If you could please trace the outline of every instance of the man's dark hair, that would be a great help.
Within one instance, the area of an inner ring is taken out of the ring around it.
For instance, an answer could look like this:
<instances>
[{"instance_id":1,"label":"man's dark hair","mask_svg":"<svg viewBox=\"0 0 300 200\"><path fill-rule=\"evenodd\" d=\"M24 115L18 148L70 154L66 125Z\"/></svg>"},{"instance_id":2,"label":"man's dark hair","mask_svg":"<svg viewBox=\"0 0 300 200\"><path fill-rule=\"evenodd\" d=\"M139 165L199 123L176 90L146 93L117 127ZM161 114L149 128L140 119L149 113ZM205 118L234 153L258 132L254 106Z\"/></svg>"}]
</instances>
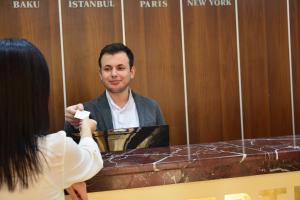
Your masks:
<instances>
[{"instance_id":1,"label":"man's dark hair","mask_svg":"<svg viewBox=\"0 0 300 200\"><path fill-rule=\"evenodd\" d=\"M28 188L30 183L35 180L42 171L42 165L39 146L38 144L39 138L49 134L49 121L48 104L50 89L50 80L48 66L41 52L32 44L24 39L0 39L0 97L1 101L0 106L0 182L0 189L6 185L9 191L14 191L18 185L22 188Z\"/></svg>"},{"instance_id":2,"label":"man's dark hair","mask_svg":"<svg viewBox=\"0 0 300 200\"><path fill-rule=\"evenodd\" d=\"M101 69L102 65L101 67L101 60L104 54L109 54L111 55L121 52L127 53L126 54L129 60L129 64L130 68L131 69L134 64L134 56L132 52L128 47L121 43L112 43L107 45L101 50L100 55L98 61L98 63Z\"/></svg>"}]
</instances>

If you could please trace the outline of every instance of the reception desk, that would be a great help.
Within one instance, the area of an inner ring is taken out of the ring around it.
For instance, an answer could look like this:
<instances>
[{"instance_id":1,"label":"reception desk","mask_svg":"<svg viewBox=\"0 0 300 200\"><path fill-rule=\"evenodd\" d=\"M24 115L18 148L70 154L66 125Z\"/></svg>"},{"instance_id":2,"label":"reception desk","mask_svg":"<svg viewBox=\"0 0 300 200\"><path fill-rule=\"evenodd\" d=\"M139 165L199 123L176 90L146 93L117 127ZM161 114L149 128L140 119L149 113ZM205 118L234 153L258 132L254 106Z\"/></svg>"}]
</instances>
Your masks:
<instances>
[{"instance_id":1,"label":"reception desk","mask_svg":"<svg viewBox=\"0 0 300 200\"><path fill-rule=\"evenodd\" d=\"M294 142L293 137L282 137L255 139L250 139L242 141L234 141L200 144L174 146L162 148L142 149L137 149L124 152L107 153L103 154L104 162L104 168L94 177L87 182L88 190L90 199L141 199L183 199L216 200L220 199L233 200L269 199L280 200L299 200L300 198L300 160L300 150L298 146L300 138L296 137Z\"/></svg>"}]
</instances>

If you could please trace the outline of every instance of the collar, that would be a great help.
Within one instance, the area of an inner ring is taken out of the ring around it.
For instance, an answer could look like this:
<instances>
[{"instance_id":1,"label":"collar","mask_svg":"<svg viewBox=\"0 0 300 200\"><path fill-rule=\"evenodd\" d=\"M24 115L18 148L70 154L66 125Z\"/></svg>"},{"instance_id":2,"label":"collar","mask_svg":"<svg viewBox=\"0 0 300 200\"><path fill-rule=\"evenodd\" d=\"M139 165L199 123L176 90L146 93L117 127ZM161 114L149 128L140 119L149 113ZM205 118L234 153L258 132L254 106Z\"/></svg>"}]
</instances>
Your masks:
<instances>
[{"instance_id":1,"label":"collar","mask_svg":"<svg viewBox=\"0 0 300 200\"><path fill-rule=\"evenodd\" d=\"M108 91L106 89L106 95L110 108L113 110L121 111L126 109L127 107L133 103L134 103L134 101L131 89L129 89L129 96L128 100L124 106L122 107L120 107L116 104L115 103L111 97Z\"/></svg>"}]
</instances>

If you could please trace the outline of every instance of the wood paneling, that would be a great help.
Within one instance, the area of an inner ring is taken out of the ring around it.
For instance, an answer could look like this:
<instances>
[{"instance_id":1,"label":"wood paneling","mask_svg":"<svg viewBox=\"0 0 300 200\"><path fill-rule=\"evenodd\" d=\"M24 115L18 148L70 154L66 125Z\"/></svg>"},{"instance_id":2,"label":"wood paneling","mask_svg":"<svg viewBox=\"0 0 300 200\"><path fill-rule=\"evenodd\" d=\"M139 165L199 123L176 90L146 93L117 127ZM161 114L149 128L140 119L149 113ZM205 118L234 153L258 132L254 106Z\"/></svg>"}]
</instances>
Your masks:
<instances>
[{"instance_id":1,"label":"wood paneling","mask_svg":"<svg viewBox=\"0 0 300 200\"><path fill-rule=\"evenodd\" d=\"M126 40L128 45L135 53L136 60L135 65L137 69L136 77L131 87L139 93L154 99L158 102L170 127L170 144L186 144L185 116L184 103L183 76L181 46L180 23L180 14L179 1L168 0L168 7L162 8L139 8L139 0L125 1Z\"/></svg>"},{"instance_id":2,"label":"wood paneling","mask_svg":"<svg viewBox=\"0 0 300 200\"><path fill-rule=\"evenodd\" d=\"M184 26L185 36L186 58L189 115L190 142L195 143L219 141L240 138L240 123L239 104L238 81L237 55L236 46L236 35L234 5L222 8L218 7L213 7L207 4L207 6L197 7L184 7Z\"/></svg>"},{"instance_id":3,"label":"wood paneling","mask_svg":"<svg viewBox=\"0 0 300 200\"><path fill-rule=\"evenodd\" d=\"M211 5L211 1L206 1L206 5L200 5L200 1L183 1L184 39L185 44L190 142L197 143L237 139L241 139L240 111L235 14L235 1L231 0L231 5L220 6L220 4ZM288 48L287 0L238 0L242 89L245 138L254 138L268 136L287 135L292 133L291 103ZM186 144L186 135L182 56L180 14L180 0L148 1L153 6L165 5L167 1L168 7L142 8L139 0L127 0L124 4L126 43L135 53L136 76L132 83L132 87L135 91L158 101L170 127L171 144ZM88 101L100 94L104 89L99 80L97 63L100 49L106 44L113 42L122 42L121 0L112 0L113 8L69 8L68 1L62 1L62 18L67 105ZM25 37L38 46L45 55L50 67L51 79L51 97L50 102L51 130L60 130L63 126L63 91L60 48L58 9L58 1L42 0L38 9L11 9L12 1L4 0L0 2L0 37ZM298 0L290 0L293 77L294 89L296 133L300 131L300 39L300 4Z\"/></svg>"},{"instance_id":4,"label":"wood paneling","mask_svg":"<svg viewBox=\"0 0 300 200\"><path fill-rule=\"evenodd\" d=\"M286 0L239 0L239 8L240 42L241 52L242 83L243 87L244 110L245 138L251 138L269 136L286 135L291 134L291 113L289 72L287 23Z\"/></svg>"},{"instance_id":5,"label":"wood paneling","mask_svg":"<svg viewBox=\"0 0 300 200\"><path fill-rule=\"evenodd\" d=\"M294 93L295 114L295 118L296 132L298 135L300 132L300 37L299 39L300 33L300 4L299 0L291 0L290 3L291 28L291 41L292 53L293 73Z\"/></svg>"},{"instance_id":6,"label":"wood paneling","mask_svg":"<svg viewBox=\"0 0 300 200\"><path fill-rule=\"evenodd\" d=\"M0 5L0 38L6 38L17 37L26 38L37 46L43 53L48 63L51 80L51 90L49 107L50 115L50 127L51 131L57 131L63 129L64 117L63 89L62 84L61 61L60 53L59 36L59 31L58 8L57 1L47 0L40 1L40 7L35 9L33 8L16 9L12 8L12 0L1 0Z\"/></svg>"},{"instance_id":7,"label":"wood paneling","mask_svg":"<svg viewBox=\"0 0 300 200\"><path fill-rule=\"evenodd\" d=\"M104 88L100 82L99 76L98 71L99 73L98 59L100 51L106 44L114 42L122 42L122 33L120 0L112 0L114 7L104 8L68 8L68 1L63 1L62 10L63 22L64 44L66 85L67 95L67 105L72 105L77 103L91 100L103 92Z\"/></svg>"}]
</instances>

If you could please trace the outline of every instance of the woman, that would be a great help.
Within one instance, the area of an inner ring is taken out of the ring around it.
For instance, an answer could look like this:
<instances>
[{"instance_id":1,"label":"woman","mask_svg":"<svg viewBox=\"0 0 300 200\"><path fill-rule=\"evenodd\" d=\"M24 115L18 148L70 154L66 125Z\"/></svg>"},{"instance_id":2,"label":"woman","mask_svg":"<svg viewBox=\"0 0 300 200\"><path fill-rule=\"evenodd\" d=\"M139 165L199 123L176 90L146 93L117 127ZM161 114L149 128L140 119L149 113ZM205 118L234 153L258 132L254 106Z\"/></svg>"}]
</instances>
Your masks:
<instances>
[{"instance_id":1,"label":"woman","mask_svg":"<svg viewBox=\"0 0 300 200\"><path fill-rule=\"evenodd\" d=\"M50 89L49 73L47 64L41 52L31 43L23 39L4 39L0 41L0 114L1 124L0 135L0 200L12 199L49 200L55 199L60 200L64 199L64 194L63 189L68 187L75 183L84 181L95 175L103 166L103 161L97 145L92 138L92 133L96 128L96 122L90 119L86 119L82 121L80 128L81 139L78 145L70 138L66 137L66 133L63 131L51 134L49 131L49 123L48 102Z\"/></svg>"}]
</instances>

